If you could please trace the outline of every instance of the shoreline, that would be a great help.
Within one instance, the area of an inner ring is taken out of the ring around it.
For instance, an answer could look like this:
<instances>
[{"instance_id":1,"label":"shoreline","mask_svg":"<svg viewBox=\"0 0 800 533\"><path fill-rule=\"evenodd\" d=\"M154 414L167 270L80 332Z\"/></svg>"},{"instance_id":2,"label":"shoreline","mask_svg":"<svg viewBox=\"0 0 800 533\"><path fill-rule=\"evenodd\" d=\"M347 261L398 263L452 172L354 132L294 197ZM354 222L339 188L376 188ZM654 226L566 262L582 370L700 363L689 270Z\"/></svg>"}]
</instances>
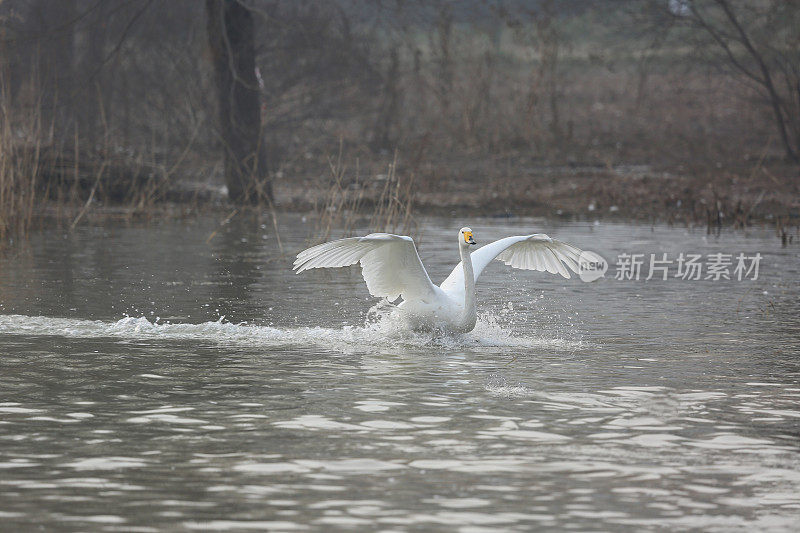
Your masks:
<instances>
[{"instance_id":1,"label":"shoreline","mask_svg":"<svg viewBox=\"0 0 800 533\"><path fill-rule=\"evenodd\" d=\"M593 166L521 165L522 161L507 164L501 175L495 161L478 158L458 164L429 164L411 168L401 164L391 166L388 175L376 172L385 166L376 161L363 166L365 179L341 167L332 172L312 163L292 168L291 175L307 177L290 179L281 174L273 180L276 213L295 213L316 216L318 225L332 229L351 226L354 220L365 221L377 231L389 215L396 228L402 218L407 221L423 216L474 216L494 218L538 217L568 221L600 221L705 228L709 234L726 228L743 229L754 226L774 227L779 238L800 243L800 178L794 178L792 166L743 168L739 172L727 171L681 174L644 165ZM42 198L34 208L32 229L46 227L73 227L105 219L125 221L184 218L213 214L226 218L242 212L262 213L269 219L270 205L237 206L229 202L219 176L201 181L177 178L166 182L148 202L114 202L95 196L91 201L76 195L62 200ZM394 203L391 214L387 214L387 205Z\"/></svg>"}]
</instances>

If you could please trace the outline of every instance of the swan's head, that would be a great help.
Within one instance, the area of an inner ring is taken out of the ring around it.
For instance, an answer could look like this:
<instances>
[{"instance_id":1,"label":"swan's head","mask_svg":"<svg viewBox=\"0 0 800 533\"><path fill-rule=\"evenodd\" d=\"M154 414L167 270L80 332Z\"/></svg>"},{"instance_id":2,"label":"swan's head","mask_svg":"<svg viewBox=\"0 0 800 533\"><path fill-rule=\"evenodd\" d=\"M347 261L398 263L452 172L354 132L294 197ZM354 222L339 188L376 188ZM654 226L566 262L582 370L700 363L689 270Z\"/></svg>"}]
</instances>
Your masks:
<instances>
[{"instance_id":1,"label":"swan's head","mask_svg":"<svg viewBox=\"0 0 800 533\"><path fill-rule=\"evenodd\" d=\"M473 245L477 244L473 237L473 233L472 229L468 227L463 227L459 232L459 244L462 246L466 246Z\"/></svg>"}]
</instances>

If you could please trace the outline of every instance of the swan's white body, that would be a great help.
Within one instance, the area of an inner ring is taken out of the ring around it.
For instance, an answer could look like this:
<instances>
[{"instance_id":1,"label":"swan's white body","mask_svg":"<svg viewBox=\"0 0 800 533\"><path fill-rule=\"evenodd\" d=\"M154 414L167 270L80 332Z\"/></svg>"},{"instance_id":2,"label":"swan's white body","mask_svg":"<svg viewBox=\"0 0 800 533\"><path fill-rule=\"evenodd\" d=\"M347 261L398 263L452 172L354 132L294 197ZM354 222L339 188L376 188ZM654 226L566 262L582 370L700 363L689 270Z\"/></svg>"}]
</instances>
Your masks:
<instances>
[{"instance_id":1,"label":"swan's white body","mask_svg":"<svg viewBox=\"0 0 800 533\"><path fill-rule=\"evenodd\" d=\"M469 247L475 244L470 227L459 230L459 250L461 261L439 287L432 283L419 257L415 244L410 237L384 233L375 233L363 237L347 238L321 244L300 252L294 264L294 269L297 273L314 268L342 267L359 263L370 294L393 301L402 296L396 315L414 329L439 330L450 332L470 332L476 325L475 283L484 269L495 258L514 268L543 271L560 274L566 278L570 277L569 270L578 272L580 249L542 234L508 237L488 244L469 254Z\"/></svg>"}]
</instances>

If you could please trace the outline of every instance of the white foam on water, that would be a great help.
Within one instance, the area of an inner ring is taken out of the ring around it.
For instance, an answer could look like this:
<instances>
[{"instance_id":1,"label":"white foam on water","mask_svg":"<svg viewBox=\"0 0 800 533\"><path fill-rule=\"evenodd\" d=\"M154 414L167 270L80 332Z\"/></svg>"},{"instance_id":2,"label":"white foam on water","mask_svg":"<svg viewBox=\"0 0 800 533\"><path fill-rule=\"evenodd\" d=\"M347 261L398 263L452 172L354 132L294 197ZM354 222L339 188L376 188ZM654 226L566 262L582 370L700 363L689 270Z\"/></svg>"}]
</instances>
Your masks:
<instances>
[{"instance_id":1,"label":"white foam on water","mask_svg":"<svg viewBox=\"0 0 800 533\"><path fill-rule=\"evenodd\" d=\"M84 477L82 478L67 478L56 480L56 485L60 487L73 488L82 488L112 490L143 491L147 488L140 485L134 485L126 483L118 483L106 478L94 477Z\"/></svg>"},{"instance_id":2,"label":"white foam on water","mask_svg":"<svg viewBox=\"0 0 800 533\"><path fill-rule=\"evenodd\" d=\"M480 431L479 434L492 437L502 437L506 438L527 440L533 442L562 442L570 439L570 437L547 432L543 432L530 430L510 429L501 429L496 428L486 431Z\"/></svg>"},{"instance_id":3,"label":"white foam on water","mask_svg":"<svg viewBox=\"0 0 800 533\"><path fill-rule=\"evenodd\" d=\"M370 458L344 458L346 459L324 460L296 460L295 463L308 468L325 470L331 472L358 473L368 473L389 470L405 469L407 465L392 461L387 461Z\"/></svg>"},{"instance_id":4,"label":"white foam on water","mask_svg":"<svg viewBox=\"0 0 800 533\"><path fill-rule=\"evenodd\" d=\"M286 521L256 521L234 520L212 520L208 521L185 521L182 526L190 530L213 531L255 530L266 531L303 530L309 529L307 526Z\"/></svg>"},{"instance_id":5,"label":"white foam on water","mask_svg":"<svg viewBox=\"0 0 800 533\"><path fill-rule=\"evenodd\" d=\"M486 391L492 395L511 399L516 398L522 398L535 395L535 392L528 388L522 385L511 386L501 383L493 382L488 384L484 387Z\"/></svg>"},{"instance_id":6,"label":"white foam on water","mask_svg":"<svg viewBox=\"0 0 800 533\"><path fill-rule=\"evenodd\" d=\"M114 515L102 515L80 516L67 516L65 515L58 517L62 520L68 521L87 522L102 524L121 524L127 521L122 517Z\"/></svg>"},{"instance_id":7,"label":"white foam on water","mask_svg":"<svg viewBox=\"0 0 800 533\"><path fill-rule=\"evenodd\" d=\"M419 416L411 418L411 422L423 424L436 424L450 421L452 417L446 416Z\"/></svg>"},{"instance_id":8,"label":"white foam on water","mask_svg":"<svg viewBox=\"0 0 800 533\"><path fill-rule=\"evenodd\" d=\"M24 414L42 412L42 410L40 409L27 408L21 407L10 406L6 407L0 407L0 413L17 414Z\"/></svg>"},{"instance_id":9,"label":"white foam on water","mask_svg":"<svg viewBox=\"0 0 800 533\"><path fill-rule=\"evenodd\" d=\"M635 445L644 447L653 448L673 447L678 445L678 441L684 440L683 437L667 433L655 433L653 434L643 434L620 441L625 444Z\"/></svg>"},{"instance_id":10,"label":"white foam on water","mask_svg":"<svg viewBox=\"0 0 800 533\"><path fill-rule=\"evenodd\" d=\"M32 462L27 459L12 459L14 460L0 462L0 469L4 469L23 468L39 466L41 464L37 462Z\"/></svg>"},{"instance_id":11,"label":"white foam on water","mask_svg":"<svg viewBox=\"0 0 800 533\"><path fill-rule=\"evenodd\" d=\"M335 421L320 415L302 415L291 420L274 422L275 426L285 429L296 429L318 431L316 430L339 431L368 431L370 428L363 426Z\"/></svg>"},{"instance_id":12,"label":"white foam on water","mask_svg":"<svg viewBox=\"0 0 800 533\"><path fill-rule=\"evenodd\" d=\"M412 429L416 427L414 425L399 421L389 420L369 420L361 423L361 425L371 429L380 429L397 430Z\"/></svg>"},{"instance_id":13,"label":"white foam on water","mask_svg":"<svg viewBox=\"0 0 800 533\"><path fill-rule=\"evenodd\" d=\"M365 400L357 401L355 408L365 412L382 412L387 411L395 407L404 406L404 403L380 400L376 399Z\"/></svg>"},{"instance_id":14,"label":"white foam on water","mask_svg":"<svg viewBox=\"0 0 800 533\"><path fill-rule=\"evenodd\" d=\"M272 475L294 473L306 473L311 471L311 469L291 462L276 462L272 463L243 463L233 466L234 471L250 474L267 475Z\"/></svg>"},{"instance_id":15,"label":"white foam on water","mask_svg":"<svg viewBox=\"0 0 800 533\"><path fill-rule=\"evenodd\" d=\"M170 414L153 414L144 416L128 418L126 422L138 424L145 424L154 422L158 422L170 424L182 424L186 425L197 424L207 424L207 421L199 419L179 416Z\"/></svg>"},{"instance_id":16,"label":"white foam on water","mask_svg":"<svg viewBox=\"0 0 800 533\"><path fill-rule=\"evenodd\" d=\"M484 507L490 505L493 501L483 498L434 498L423 500L423 502L437 505L443 507L454 509L472 509L476 507Z\"/></svg>"},{"instance_id":17,"label":"white foam on water","mask_svg":"<svg viewBox=\"0 0 800 533\"><path fill-rule=\"evenodd\" d=\"M503 348L576 349L583 346L581 342L556 338L517 336L502 327L490 316L479 317L475 330L469 334L449 336L409 331L384 316L368 320L364 326L344 326L340 328L312 327L283 328L232 323L221 320L197 324L152 322L145 317L126 317L114 322L69 318L17 315L0 315L0 334L12 335L53 336L84 339L101 338L147 341L197 341L228 345L261 347L306 346L311 345L343 353L378 348L417 348L435 346L453 349L479 347L483 350L493 347ZM161 376L147 375L156 378Z\"/></svg>"},{"instance_id":18,"label":"white foam on water","mask_svg":"<svg viewBox=\"0 0 800 533\"><path fill-rule=\"evenodd\" d=\"M775 447L773 441L765 439L758 439L727 433L729 434L721 434L708 439L703 439L687 442L687 445L702 448L721 450L730 450L734 451L739 450L759 449L765 451L771 448Z\"/></svg>"},{"instance_id":19,"label":"white foam on water","mask_svg":"<svg viewBox=\"0 0 800 533\"><path fill-rule=\"evenodd\" d=\"M138 468L146 466L148 462L137 458L129 457L97 457L78 460L63 464L63 466L72 468L78 470L116 470L126 468Z\"/></svg>"}]
</instances>

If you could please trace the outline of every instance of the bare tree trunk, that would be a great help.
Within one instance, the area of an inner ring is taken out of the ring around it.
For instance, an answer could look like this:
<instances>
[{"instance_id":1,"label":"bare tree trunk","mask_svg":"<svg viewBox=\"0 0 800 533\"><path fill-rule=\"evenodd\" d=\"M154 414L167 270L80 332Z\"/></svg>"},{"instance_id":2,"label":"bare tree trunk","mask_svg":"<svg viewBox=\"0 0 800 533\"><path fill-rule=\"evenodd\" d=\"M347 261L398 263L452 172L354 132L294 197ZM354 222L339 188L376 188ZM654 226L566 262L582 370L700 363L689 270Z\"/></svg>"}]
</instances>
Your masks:
<instances>
[{"instance_id":1,"label":"bare tree trunk","mask_svg":"<svg viewBox=\"0 0 800 533\"><path fill-rule=\"evenodd\" d=\"M75 87L74 70L74 23L76 8L76 0L66 0L62 2L50 2L40 0L31 4L32 12L31 30L42 36L36 55L36 59L43 97L42 110L44 115L43 120L47 128L52 127L55 137L62 141L72 130L72 122L75 118L74 109L74 91Z\"/></svg>"},{"instance_id":2,"label":"bare tree trunk","mask_svg":"<svg viewBox=\"0 0 800 533\"><path fill-rule=\"evenodd\" d=\"M755 47L727 1L723 0L717 0L719 4L738 33L742 44L750 54L755 61L762 75L761 82L767 91L770 102L786 153L788 159L798 163L798 155L795 151L789 137L781 103L781 99L776 90L769 67L766 64L763 55L757 51Z\"/></svg>"},{"instance_id":3,"label":"bare tree trunk","mask_svg":"<svg viewBox=\"0 0 800 533\"><path fill-rule=\"evenodd\" d=\"M386 149L391 148L393 137L393 128L395 128L400 101L399 72L399 55L397 46L390 51L390 62L384 83L383 94L384 95L378 115L373 141L375 148Z\"/></svg>"},{"instance_id":4,"label":"bare tree trunk","mask_svg":"<svg viewBox=\"0 0 800 533\"><path fill-rule=\"evenodd\" d=\"M272 199L271 185L267 178L265 153L261 136L261 126L259 88L255 68L254 22L251 11L239 0L206 0L207 30L217 90L220 135L225 155L225 177L230 200L238 204L247 204Z\"/></svg>"},{"instance_id":5,"label":"bare tree trunk","mask_svg":"<svg viewBox=\"0 0 800 533\"><path fill-rule=\"evenodd\" d=\"M777 90L773 75L778 73L780 67L770 66L766 56L768 49L757 47L747 30L745 24L735 12L734 8L728 0L714 0L714 4L718 6L727 20L728 24L703 12L693 3L689 4L694 22L707 33L725 53L730 64L742 74L760 86L766 93L765 97L769 102L780 137L788 160L795 162L800 161L796 146L789 134L789 126L793 120L791 109L784 106L784 100ZM743 48L755 64L755 69L737 54L736 46ZM773 53L773 59L779 58L778 64L787 62L785 55ZM796 67L791 65L793 72L797 72ZM791 79L797 79L795 74Z\"/></svg>"},{"instance_id":6,"label":"bare tree trunk","mask_svg":"<svg viewBox=\"0 0 800 533\"><path fill-rule=\"evenodd\" d=\"M88 19L89 23L76 29L76 42L79 47L77 51L80 58L76 66L79 78L89 85L86 90L75 92L75 113L80 135L94 145L98 143L105 131L101 132L102 126L101 116L111 109L110 102L101 93L94 89L95 83L102 87L106 87L105 94L110 92L110 84L104 83L105 73L103 68L106 54L107 26L105 22L108 16L109 5L101 2L93 11Z\"/></svg>"}]
</instances>

